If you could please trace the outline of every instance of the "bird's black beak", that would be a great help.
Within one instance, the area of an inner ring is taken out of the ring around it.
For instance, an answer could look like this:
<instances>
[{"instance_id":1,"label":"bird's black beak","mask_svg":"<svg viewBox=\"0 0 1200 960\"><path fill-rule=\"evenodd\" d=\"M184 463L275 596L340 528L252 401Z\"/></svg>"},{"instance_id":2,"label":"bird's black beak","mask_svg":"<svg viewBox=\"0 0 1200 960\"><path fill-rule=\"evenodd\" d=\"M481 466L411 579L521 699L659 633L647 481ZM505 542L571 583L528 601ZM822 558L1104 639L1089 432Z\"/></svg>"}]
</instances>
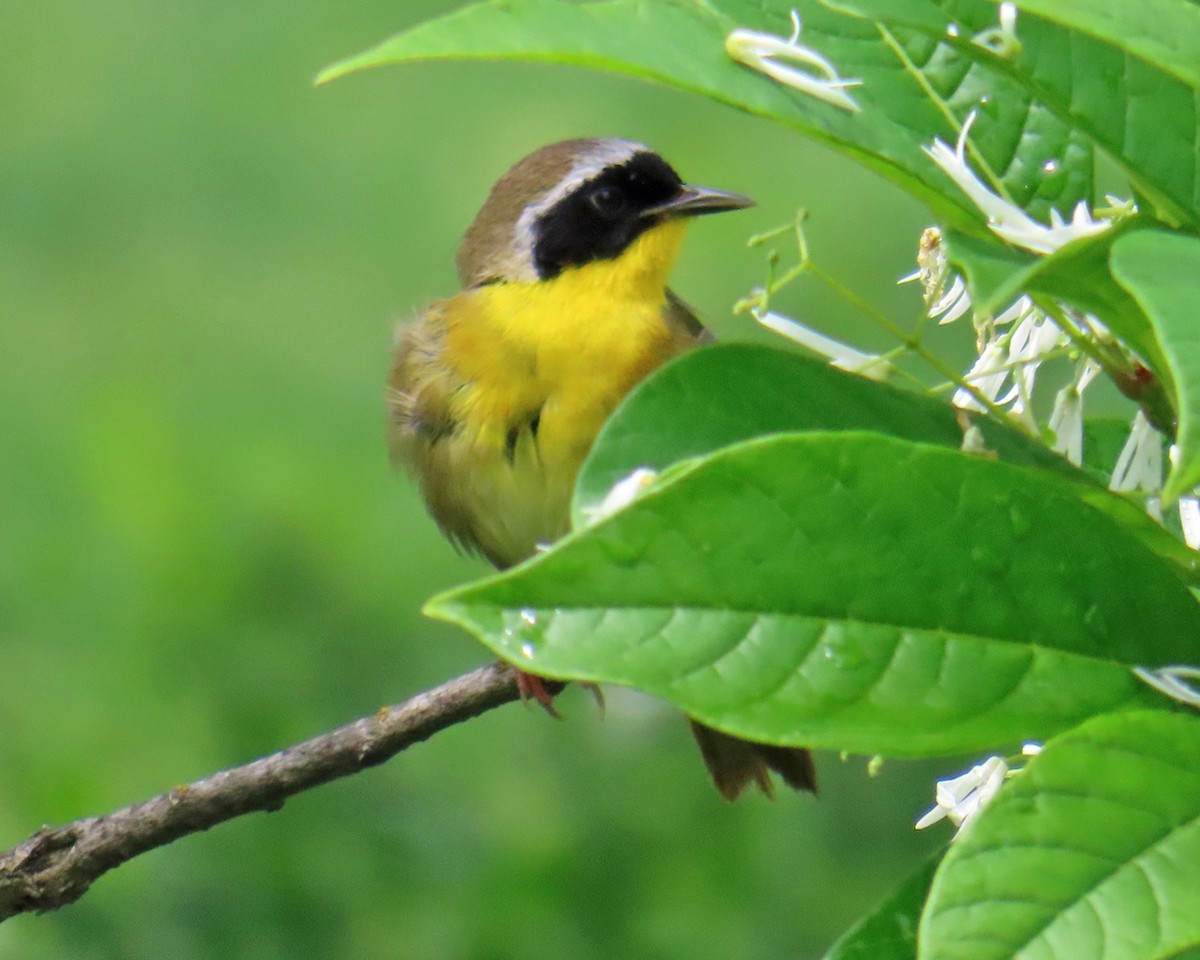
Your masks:
<instances>
[{"instance_id":1,"label":"bird's black beak","mask_svg":"<svg viewBox=\"0 0 1200 960\"><path fill-rule=\"evenodd\" d=\"M676 195L665 202L641 211L641 217L683 217L700 215L754 206L754 201L744 196L734 193L710 188L684 184Z\"/></svg>"}]
</instances>

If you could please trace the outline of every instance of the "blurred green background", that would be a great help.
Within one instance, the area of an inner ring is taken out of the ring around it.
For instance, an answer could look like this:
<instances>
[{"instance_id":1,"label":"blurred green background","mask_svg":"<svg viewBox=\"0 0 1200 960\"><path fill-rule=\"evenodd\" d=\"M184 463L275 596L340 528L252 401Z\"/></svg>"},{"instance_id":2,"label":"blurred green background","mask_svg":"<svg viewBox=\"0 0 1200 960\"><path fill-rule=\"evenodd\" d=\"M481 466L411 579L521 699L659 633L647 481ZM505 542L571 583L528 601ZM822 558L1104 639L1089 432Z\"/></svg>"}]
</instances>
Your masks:
<instances>
[{"instance_id":1,"label":"blurred green background","mask_svg":"<svg viewBox=\"0 0 1200 960\"><path fill-rule=\"evenodd\" d=\"M786 130L681 93L569 69L508 64L431 64L377 71L312 89L318 68L454 4L432 0L281 3L7 0L0 52L0 849L46 824L104 812L335 726L486 661L473 639L418 616L430 593L485 571L447 546L383 451L381 392L393 324L431 298L454 292L453 250L492 180L533 147L573 135L622 135L654 144L688 179L755 195L758 209L696 225L674 283L724 338L767 338L728 308L765 274L764 255L743 240L807 207L817 259L904 321L918 310L917 291L893 285L910 268L924 212L883 181ZM661 705L613 690L603 723L585 694L566 693L563 724L515 705L447 732L382 767L141 857L102 879L80 903L52 915L19 917L0 926L0 958L601 958L813 957L948 834L917 836L910 824L932 800L932 774L954 766L891 763L872 781L861 758L820 757L824 795L724 803L710 786L681 718ZM875 348L888 343L820 288L797 284L779 305L834 333Z\"/></svg>"}]
</instances>

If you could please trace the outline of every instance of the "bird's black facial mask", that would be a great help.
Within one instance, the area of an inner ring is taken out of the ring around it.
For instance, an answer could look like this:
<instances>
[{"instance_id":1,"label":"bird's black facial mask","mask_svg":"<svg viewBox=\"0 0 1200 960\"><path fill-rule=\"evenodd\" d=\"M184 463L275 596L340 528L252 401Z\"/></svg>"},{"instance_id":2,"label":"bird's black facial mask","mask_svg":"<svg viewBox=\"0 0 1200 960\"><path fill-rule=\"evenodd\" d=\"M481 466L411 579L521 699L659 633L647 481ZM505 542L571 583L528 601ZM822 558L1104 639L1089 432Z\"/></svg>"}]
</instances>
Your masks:
<instances>
[{"instance_id":1,"label":"bird's black facial mask","mask_svg":"<svg viewBox=\"0 0 1200 960\"><path fill-rule=\"evenodd\" d=\"M643 216L645 211L663 205L678 195L683 187L682 180L667 163L654 153L641 152L621 165L608 168L594 178L585 182L540 216L535 225L534 264L540 279L550 279L568 268L618 256L643 232L662 221L662 215Z\"/></svg>"}]
</instances>

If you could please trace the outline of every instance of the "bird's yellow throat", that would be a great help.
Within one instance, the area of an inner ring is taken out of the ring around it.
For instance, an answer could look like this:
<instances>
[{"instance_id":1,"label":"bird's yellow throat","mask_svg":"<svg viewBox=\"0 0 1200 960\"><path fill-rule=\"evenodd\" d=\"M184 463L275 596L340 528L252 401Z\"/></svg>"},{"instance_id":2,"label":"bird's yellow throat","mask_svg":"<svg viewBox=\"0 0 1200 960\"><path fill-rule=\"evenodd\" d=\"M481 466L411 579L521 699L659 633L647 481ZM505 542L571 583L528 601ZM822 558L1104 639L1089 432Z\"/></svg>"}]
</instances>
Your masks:
<instances>
[{"instance_id":1,"label":"bird's yellow throat","mask_svg":"<svg viewBox=\"0 0 1200 960\"><path fill-rule=\"evenodd\" d=\"M538 375L551 380L590 369L611 377L611 364L623 365L623 358L651 347L663 327L659 314L666 300L666 280L677 256L688 223L674 219L646 231L619 256L568 269L553 278L530 283L507 283L486 287L479 291L480 305L506 341L535 355Z\"/></svg>"},{"instance_id":2,"label":"bird's yellow throat","mask_svg":"<svg viewBox=\"0 0 1200 960\"><path fill-rule=\"evenodd\" d=\"M548 454L586 447L618 400L672 351L671 335L661 316L666 303L666 282L688 226L685 220L669 220L644 232L620 256L567 269L553 278L534 282L508 282L481 287L471 295L471 308L452 325L448 346L455 363L474 387L459 414L488 434L488 421L501 437L515 409L543 409L541 425L543 452Z\"/></svg>"}]
</instances>

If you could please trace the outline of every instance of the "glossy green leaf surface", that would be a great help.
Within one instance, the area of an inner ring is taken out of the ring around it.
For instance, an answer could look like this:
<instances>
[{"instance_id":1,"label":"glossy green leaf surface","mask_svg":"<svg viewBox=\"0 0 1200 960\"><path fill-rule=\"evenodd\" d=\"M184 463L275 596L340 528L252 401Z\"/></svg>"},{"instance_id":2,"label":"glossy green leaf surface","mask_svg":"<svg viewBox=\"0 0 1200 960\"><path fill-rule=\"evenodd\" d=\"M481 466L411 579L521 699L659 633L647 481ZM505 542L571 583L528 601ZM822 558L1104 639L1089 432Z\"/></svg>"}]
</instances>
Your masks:
<instances>
[{"instance_id":1,"label":"glossy green leaf surface","mask_svg":"<svg viewBox=\"0 0 1200 960\"><path fill-rule=\"evenodd\" d=\"M963 442L962 414L946 403L836 370L827 364L791 352L760 346L730 343L695 351L656 372L627 398L609 420L594 445L577 481L573 512L575 527L584 525L589 508L601 502L613 485L640 466L660 470L681 461L713 452L726 445L771 433L810 431L871 431L910 441L959 449ZM1074 493L1119 520L1125 529L1194 578L1196 556L1133 504L1106 491L1044 445L1003 424L978 416L971 419L981 432L986 445L1002 462L1044 469L1079 487Z\"/></svg>"},{"instance_id":2,"label":"glossy green leaf surface","mask_svg":"<svg viewBox=\"0 0 1200 960\"><path fill-rule=\"evenodd\" d=\"M1093 714L1160 700L1132 676L1129 665L1179 660L1190 653L1200 632L1200 607L1162 561L1053 476L960 452L858 432L774 436L730 447L671 473L627 508L513 570L432 599L426 612L471 629L497 653L528 670L551 676L631 685L661 696L708 724L754 739L898 755L963 752L1001 741L1047 737Z\"/></svg>"},{"instance_id":3,"label":"glossy green leaf surface","mask_svg":"<svg viewBox=\"0 0 1200 960\"><path fill-rule=\"evenodd\" d=\"M1105 41L1119 47L1194 87L1200 87L1200 59L1196 55L1200 48L1200 9L1195 4L1176 0L1140 0L1135 5L1123 0L1017 0L1016 5L1022 10Z\"/></svg>"},{"instance_id":4,"label":"glossy green leaf surface","mask_svg":"<svg viewBox=\"0 0 1200 960\"><path fill-rule=\"evenodd\" d=\"M916 960L918 923L933 876L941 859L939 855L924 864L914 875L905 880L895 892L842 936L825 956L823 960Z\"/></svg>"},{"instance_id":5,"label":"glossy green leaf surface","mask_svg":"<svg viewBox=\"0 0 1200 960\"><path fill-rule=\"evenodd\" d=\"M1158 231L1142 231L1118 239L1113 245L1111 256L1112 271L1116 279L1138 303L1148 318L1168 365L1174 389L1178 421L1177 440L1179 455L1164 489L1164 497L1170 501L1200 483L1200 319L1197 315L1197 285L1200 278L1200 239Z\"/></svg>"},{"instance_id":6,"label":"glossy green leaf surface","mask_svg":"<svg viewBox=\"0 0 1200 960\"><path fill-rule=\"evenodd\" d=\"M1097 718L1049 743L1024 771L1004 785L990 807L951 846L933 882L920 930L920 956L926 960L1050 960L1064 956L1077 960L1164 960L1200 946L1200 719L1193 714L1138 712Z\"/></svg>"},{"instance_id":7,"label":"glossy green leaf surface","mask_svg":"<svg viewBox=\"0 0 1200 960\"><path fill-rule=\"evenodd\" d=\"M1151 61L1131 54L1122 43L1109 42L1098 33L1082 33L1027 13L1019 18L1016 35L1021 47L1007 58L996 57L973 42L981 8L988 10L995 24L996 6L960 0L856 0L854 8L898 29L905 27L925 35L930 43L951 44L960 55L1014 79L1022 89L1036 93L1030 110L1043 110L1112 157L1165 218L1194 224L1200 221L1200 169L1194 148L1200 123L1193 86ZM1123 4L1125 11L1119 18L1112 14L1120 0L1109 0L1098 7L1107 14L1114 33L1116 22L1149 15L1138 5ZM1029 173L1037 178L1061 173L1060 159L1071 165L1069 154ZM1187 33L1179 37L1181 55L1196 58L1186 45ZM957 38L947 41L946 28L951 21L957 24ZM980 107L981 120L990 114L991 100Z\"/></svg>"},{"instance_id":8,"label":"glossy green leaf surface","mask_svg":"<svg viewBox=\"0 0 1200 960\"><path fill-rule=\"evenodd\" d=\"M1045 107L1022 80L997 67L980 49L943 44L947 16L931 7L941 26L940 37L911 32L884 36L877 24L812 1L764 4L745 0L603 0L584 4L552 0L491 0L412 28L367 51L328 67L317 79L322 82L367 67L422 59L503 58L574 64L622 72L694 92L789 125L840 148L923 198L949 221L983 233L981 216L923 151L935 134L952 141L957 132L929 91L960 119L977 107L982 114L976 147L1014 200L1044 220L1050 208L1068 209L1092 192L1092 152L1088 139ZM863 111L853 114L781 85L735 61L725 52L725 39L737 27L785 37L791 32L790 13L795 6L803 17L802 41L836 64L841 75L864 81L850 92ZM979 2L965 22L981 28L993 19L993 8Z\"/></svg>"},{"instance_id":9,"label":"glossy green leaf surface","mask_svg":"<svg viewBox=\"0 0 1200 960\"><path fill-rule=\"evenodd\" d=\"M659 468L764 434L807 431L873 431L912 441L960 448L964 432L954 408L942 401L843 372L826 363L790 351L742 343L726 343L698 349L656 372L627 398L604 426L577 480L574 513L576 526L581 525L586 507L598 503L615 483L637 467ZM1063 458L1012 428L975 415L988 446L1004 461L1074 473Z\"/></svg>"}]
</instances>

